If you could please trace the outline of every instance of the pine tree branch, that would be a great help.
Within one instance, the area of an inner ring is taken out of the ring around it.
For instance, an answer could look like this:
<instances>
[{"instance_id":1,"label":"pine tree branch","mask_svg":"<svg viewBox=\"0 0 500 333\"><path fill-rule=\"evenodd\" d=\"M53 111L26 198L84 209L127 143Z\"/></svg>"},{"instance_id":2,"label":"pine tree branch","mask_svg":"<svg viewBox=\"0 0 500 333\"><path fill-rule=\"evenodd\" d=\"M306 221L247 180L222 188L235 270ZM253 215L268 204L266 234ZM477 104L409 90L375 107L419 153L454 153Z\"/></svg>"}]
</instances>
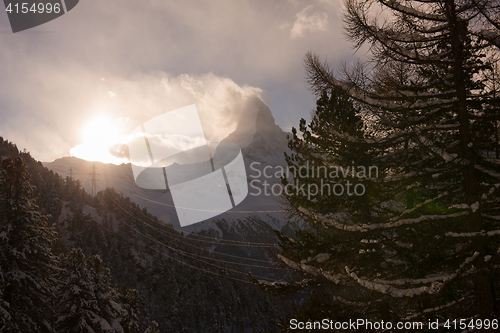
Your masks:
<instances>
[{"instance_id":1,"label":"pine tree branch","mask_svg":"<svg viewBox=\"0 0 500 333\"><path fill-rule=\"evenodd\" d=\"M439 292L445 284L447 282L457 277L465 266L475 260L479 256L479 252L475 252L471 257L466 258L464 262L452 274L443 274L439 276L432 277L421 279L402 279L389 281L385 280L379 280L371 281L359 278L356 273L351 270L348 266L344 266L348 275L365 288L394 296L395 297L411 297L423 294L435 294ZM431 286L427 286L405 289L401 289L393 287L390 285L418 284L422 284L424 283L431 283ZM381 282L375 282L377 281L383 281Z\"/></svg>"},{"instance_id":2,"label":"pine tree branch","mask_svg":"<svg viewBox=\"0 0 500 333\"><path fill-rule=\"evenodd\" d=\"M411 16L413 17L430 21L443 22L447 22L446 16L432 13L426 13L410 7L402 5L399 1L393 0L379 0L379 2L392 9L402 14Z\"/></svg>"}]
</instances>

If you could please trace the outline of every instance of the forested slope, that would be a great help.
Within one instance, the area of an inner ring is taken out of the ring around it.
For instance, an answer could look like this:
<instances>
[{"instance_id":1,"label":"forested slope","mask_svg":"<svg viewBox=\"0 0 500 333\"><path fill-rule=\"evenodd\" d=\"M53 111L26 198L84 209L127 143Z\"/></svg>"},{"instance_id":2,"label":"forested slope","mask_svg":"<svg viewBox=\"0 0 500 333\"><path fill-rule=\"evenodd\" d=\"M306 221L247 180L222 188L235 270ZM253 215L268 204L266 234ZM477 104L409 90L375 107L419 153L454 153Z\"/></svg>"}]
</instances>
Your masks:
<instances>
[{"instance_id":1,"label":"forested slope","mask_svg":"<svg viewBox=\"0 0 500 333\"><path fill-rule=\"evenodd\" d=\"M11 168L13 173L21 176L26 168L26 202L30 202L29 211L39 211L40 221L46 233L47 253L54 271L46 271L40 276L47 281L48 292L53 296L42 295L40 307L47 309L51 319L45 323L47 331L69 332L71 325L78 326L80 318L87 318L87 323L97 324L101 332L138 332L137 325L127 325L127 313L134 312L142 331L153 320L158 322L160 332L262 332L275 330L275 324L285 313L286 306L279 300L270 298L249 282L245 272L237 265L229 264L230 260L211 254L201 242L182 235L112 189L99 192L96 197L91 197L83 190L78 182L68 178L64 179L44 167L26 152L19 152L15 145L0 138L0 156L4 183L17 177L9 174L6 168ZM64 321L64 311L68 311L75 317L68 302L75 302L76 295L80 304L95 304L107 310L99 314L90 307L89 311L96 314L95 318L84 313L76 319ZM82 285L78 285L89 271L96 273L86 278L100 281L104 289L99 293L95 286L85 294ZM19 319L9 314L9 303L2 310L7 328ZM10 223L0 214L2 231ZM32 327L26 328L27 332L39 331L36 319ZM270 266L260 262L248 263L257 266ZM8 283L2 283L2 292L8 289ZM25 310L27 317L37 309ZM104 295L105 299L100 301L96 295ZM6 268L3 264L1 270L5 277ZM27 183L29 178L32 186L31 191ZM24 244L13 244L17 249ZM103 318L107 324L100 325ZM74 330L80 332L86 332L91 330ZM83 294L89 299L80 299Z\"/></svg>"}]
</instances>

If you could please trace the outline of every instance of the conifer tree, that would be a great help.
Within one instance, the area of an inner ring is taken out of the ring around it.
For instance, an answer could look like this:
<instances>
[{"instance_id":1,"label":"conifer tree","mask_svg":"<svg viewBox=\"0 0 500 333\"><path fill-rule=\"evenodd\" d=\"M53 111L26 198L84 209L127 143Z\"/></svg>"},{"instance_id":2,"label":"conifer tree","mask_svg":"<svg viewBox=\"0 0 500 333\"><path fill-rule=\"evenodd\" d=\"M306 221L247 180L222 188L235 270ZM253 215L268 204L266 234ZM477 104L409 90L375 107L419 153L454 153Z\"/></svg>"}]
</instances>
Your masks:
<instances>
[{"instance_id":1,"label":"conifer tree","mask_svg":"<svg viewBox=\"0 0 500 333\"><path fill-rule=\"evenodd\" d=\"M1 273L1 267L0 269L0 319L0 332L1 330L2 332L6 325L11 319L11 317L9 313L9 304L3 300L3 296L1 292L1 288L2 290L4 285L3 278L3 277Z\"/></svg>"},{"instance_id":2,"label":"conifer tree","mask_svg":"<svg viewBox=\"0 0 500 333\"><path fill-rule=\"evenodd\" d=\"M59 332L73 332L78 333L97 332L124 332L117 320L117 311L118 307L112 298L114 293L110 280L109 271L102 263L101 259L97 256L93 256L87 259L81 249L73 249L70 253L62 255L61 262L61 266L62 270L61 274L62 286L60 291L59 316L56 325Z\"/></svg>"},{"instance_id":3,"label":"conifer tree","mask_svg":"<svg viewBox=\"0 0 500 333\"><path fill-rule=\"evenodd\" d=\"M360 65L336 75L329 65L311 53L306 56L306 67L311 88L322 100L325 93L336 89L357 105L357 113L364 121L364 132L360 135L321 120L321 109L317 110L310 125L302 121L303 143L297 144L298 136L294 136L291 147L300 156L289 161L296 166L306 159L317 159L316 164L335 165L349 156L347 151L335 150L338 145L351 145L365 152L369 164L378 167L378 177L370 181L363 201L367 209L359 215L359 198L353 198L342 204L320 205L329 200L340 203L339 199L287 197L292 213L299 214L310 223L297 242L282 236L283 251L279 260L300 274L291 281L297 287L308 286L317 296L315 302L329 304L321 315L336 316L338 307L367 318L391 320L414 320L426 323L428 319L491 319L499 312L497 299L500 225L499 159L489 157L499 146L490 125L498 121L498 99L488 87L494 56L500 46L499 2L474 0L456 1L346 0L346 32L357 48L367 43L371 48L372 61L370 66ZM344 111L340 105L332 105L332 112L341 115ZM319 119L325 129L315 124ZM326 291L324 299L318 290ZM274 286L291 286L283 283Z\"/></svg>"},{"instance_id":4,"label":"conifer tree","mask_svg":"<svg viewBox=\"0 0 500 333\"><path fill-rule=\"evenodd\" d=\"M61 274L60 278L62 283L59 291L60 299L58 310L59 316L56 323L58 331L63 332L92 332L95 320L98 316L99 309L98 309L92 282L91 272L87 267L86 259L81 249L74 249L69 253L61 255Z\"/></svg>"},{"instance_id":5,"label":"conifer tree","mask_svg":"<svg viewBox=\"0 0 500 333\"><path fill-rule=\"evenodd\" d=\"M158 323L156 321L152 321L148 327L144 332L145 333L159 333L158 327Z\"/></svg>"},{"instance_id":6,"label":"conifer tree","mask_svg":"<svg viewBox=\"0 0 500 333\"><path fill-rule=\"evenodd\" d=\"M117 295L116 300L120 308L120 314L119 321L124 330L124 333L140 333L139 326L140 321L139 318L140 313L139 308L139 295L137 290L130 288L128 285L124 284L120 289Z\"/></svg>"},{"instance_id":7,"label":"conifer tree","mask_svg":"<svg viewBox=\"0 0 500 333\"><path fill-rule=\"evenodd\" d=\"M25 166L20 158L13 159L8 158L3 160L0 170L0 238L1 296L3 300L1 304L3 318L5 322L4 332L53 332L51 321L54 315L53 308L55 281L52 277L57 270L57 263L50 251L50 246L55 236L53 230L47 226L46 218L40 215L34 203L30 200L31 188Z\"/></svg>"},{"instance_id":8,"label":"conifer tree","mask_svg":"<svg viewBox=\"0 0 500 333\"><path fill-rule=\"evenodd\" d=\"M329 213L333 206L347 205L358 208L360 213L368 214L365 197L353 195L355 187L359 193L366 192L368 174L366 175L364 183L359 186L360 182L350 170L356 166L370 166L370 159L367 145L341 140L330 134L332 130L362 139L364 134L363 123L359 107L341 88L335 87L328 91L323 91L317 102L317 107L309 124L306 124L306 119L301 119L299 126L300 136L293 127L289 147L294 153L286 158L289 168L289 174L294 176L294 184L286 178L283 179L285 188L294 185L294 190L288 191L291 195L287 197L292 206L301 206L305 208L314 208L316 212ZM342 165L342 169L336 167Z\"/></svg>"}]
</instances>

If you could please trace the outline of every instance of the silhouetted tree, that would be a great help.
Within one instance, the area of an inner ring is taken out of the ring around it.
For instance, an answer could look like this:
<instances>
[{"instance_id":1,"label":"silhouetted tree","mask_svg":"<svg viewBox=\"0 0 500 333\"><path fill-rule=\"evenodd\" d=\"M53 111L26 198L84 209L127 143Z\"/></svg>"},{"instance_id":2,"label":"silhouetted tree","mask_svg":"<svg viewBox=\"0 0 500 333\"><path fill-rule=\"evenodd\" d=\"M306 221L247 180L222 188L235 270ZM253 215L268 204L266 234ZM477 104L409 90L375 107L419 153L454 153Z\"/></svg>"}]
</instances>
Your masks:
<instances>
[{"instance_id":1,"label":"silhouetted tree","mask_svg":"<svg viewBox=\"0 0 500 333\"><path fill-rule=\"evenodd\" d=\"M372 57L370 66L359 64L352 69L343 68L343 75L335 75L329 64L321 62L318 56L309 53L305 60L311 89L319 96L318 106L323 103L325 92L341 91L345 99L356 105L356 114L363 119L364 129L362 135L338 124L347 123L348 117L331 124L318 107L309 126L301 121L303 139L293 136L291 148L300 156L291 161L315 160L315 165L350 166L350 151L335 149L346 144L366 153L368 163L378 168L378 177L371 180L363 202L353 195L346 203L339 199L287 197L292 213L299 214L309 222L306 241L300 233L298 242L282 236L283 252L278 258L300 275L291 281L297 287L308 287L319 296L318 287L327 290L325 302L333 307L339 305L368 317L396 320L411 319L427 322L427 318L490 318L497 313L498 257L500 222L499 160L488 157L497 147L491 123L498 121L497 98L492 92L488 81L500 44L499 2L495 1L462 1L346 0L346 32L357 48L368 43ZM332 112L340 116L346 112L344 106L332 104ZM328 200L342 204L321 205Z\"/></svg>"}]
</instances>

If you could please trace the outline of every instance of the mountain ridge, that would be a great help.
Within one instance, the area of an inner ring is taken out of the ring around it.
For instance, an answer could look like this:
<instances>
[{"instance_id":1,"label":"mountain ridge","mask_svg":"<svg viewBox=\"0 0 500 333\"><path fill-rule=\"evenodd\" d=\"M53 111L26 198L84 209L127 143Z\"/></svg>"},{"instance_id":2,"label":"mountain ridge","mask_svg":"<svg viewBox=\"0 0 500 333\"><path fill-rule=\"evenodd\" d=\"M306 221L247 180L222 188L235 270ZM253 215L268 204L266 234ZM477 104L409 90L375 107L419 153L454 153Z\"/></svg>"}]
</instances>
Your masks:
<instances>
[{"instance_id":1,"label":"mountain ridge","mask_svg":"<svg viewBox=\"0 0 500 333\"><path fill-rule=\"evenodd\" d=\"M69 175L69 169L73 170L73 177L81 182L84 189L90 193L92 186L90 180L93 165L97 166L98 180L98 191L112 186L117 192L129 197L143 208L147 208L150 212L164 222L173 224L175 228L180 227L170 194L160 191L142 189L135 184L130 164L117 165L86 161L72 157L63 157L52 162L42 164L48 168L64 177ZM255 162L264 165L280 166L285 167L286 163L283 153L288 150L287 145L287 134L277 125L269 107L255 96L248 98L242 111L247 112L235 130L226 137L222 142L231 142L241 147L249 183L255 178L250 173L250 165ZM250 215L255 215L266 219L268 214L273 218L283 220L282 210L276 197L252 196L250 192L247 197L241 204L229 211L191 227L183 228L184 231L208 229L215 226L210 222L222 219L231 220L238 220ZM267 180L273 184L279 182L279 178ZM273 228L281 229L277 227L273 222ZM251 214L254 210L256 214Z\"/></svg>"}]
</instances>

